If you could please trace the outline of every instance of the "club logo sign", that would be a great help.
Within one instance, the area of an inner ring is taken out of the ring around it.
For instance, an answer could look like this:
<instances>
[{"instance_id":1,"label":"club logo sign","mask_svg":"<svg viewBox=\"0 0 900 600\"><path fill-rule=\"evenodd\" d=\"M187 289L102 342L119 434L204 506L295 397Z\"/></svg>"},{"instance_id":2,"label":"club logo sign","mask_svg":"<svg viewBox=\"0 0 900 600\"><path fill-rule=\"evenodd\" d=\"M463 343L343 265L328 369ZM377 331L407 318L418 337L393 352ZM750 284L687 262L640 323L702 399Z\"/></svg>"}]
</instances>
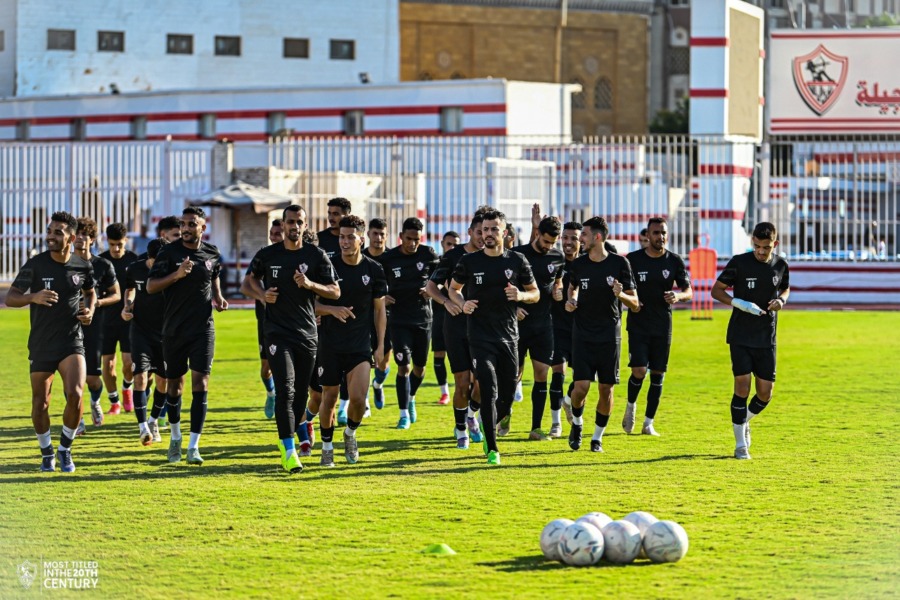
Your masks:
<instances>
[{"instance_id":1,"label":"club logo sign","mask_svg":"<svg viewBox=\"0 0 900 600\"><path fill-rule=\"evenodd\" d=\"M777 275L775 276L773 276L772 281L773 281L773 285L777 286L779 282L779 279Z\"/></svg>"},{"instance_id":2,"label":"club logo sign","mask_svg":"<svg viewBox=\"0 0 900 600\"><path fill-rule=\"evenodd\" d=\"M211 271L212 267L212 261L211 259L207 259L204 263L207 270L210 271Z\"/></svg>"},{"instance_id":3,"label":"club logo sign","mask_svg":"<svg viewBox=\"0 0 900 600\"><path fill-rule=\"evenodd\" d=\"M302 274L306 273L308 269L308 265L305 263L301 263L298 267L298 271Z\"/></svg>"},{"instance_id":4,"label":"club logo sign","mask_svg":"<svg viewBox=\"0 0 900 600\"><path fill-rule=\"evenodd\" d=\"M416 265L418 270L421 271L424 269L424 263L420 262L419 261Z\"/></svg>"},{"instance_id":5,"label":"club logo sign","mask_svg":"<svg viewBox=\"0 0 900 600\"><path fill-rule=\"evenodd\" d=\"M663 269L662 274L665 279L668 279L670 272L669 270L664 270Z\"/></svg>"},{"instance_id":6,"label":"club logo sign","mask_svg":"<svg viewBox=\"0 0 900 600\"><path fill-rule=\"evenodd\" d=\"M368 275L362 275L362 281L364 285L368 285L370 278Z\"/></svg>"},{"instance_id":7,"label":"club logo sign","mask_svg":"<svg viewBox=\"0 0 900 600\"><path fill-rule=\"evenodd\" d=\"M615 279L613 276L607 276L606 280L609 286L611 287L614 285Z\"/></svg>"},{"instance_id":8,"label":"club logo sign","mask_svg":"<svg viewBox=\"0 0 900 600\"><path fill-rule=\"evenodd\" d=\"M796 88L803 100L811 110L820 116L827 112L837 100L847 79L849 58L832 53L820 43L811 53L793 58L793 77Z\"/></svg>"},{"instance_id":9,"label":"club logo sign","mask_svg":"<svg viewBox=\"0 0 900 600\"><path fill-rule=\"evenodd\" d=\"M556 266L552 264L548 264L547 267L549 273L554 273Z\"/></svg>"},{"instance_id":10,"label":"club logo sign","mask_svg":"<svg viewBox=\"0 0 900 600\"><path fill-rule=\"evenodd\" d=\"M74 285L76 285L76 286L80 284L80 275L74 273L71 277L72 280Z\"/></svg>"},{"instance_id":11,"label":"club logo sign","mask_svg":"<svg viewBox=\"0 0 900 600\"><path fill-rule=\"evenodd\" d=\"M270 355L274 356L274 353L275 355L277 349L276 345L272 344L273 345L270 345L268 349L269 349Z\"/></svg>"},{"instance_id":12,"label":"club logo sign","mask_svg":"<svg viewBox=\"0 0 900 600\"><path fill-rule=\"evenodd\" d=\"M506 269L504 272L507 278L510 279L512 278L513 272L511 269Z\"/></svg>"}]
</instances>

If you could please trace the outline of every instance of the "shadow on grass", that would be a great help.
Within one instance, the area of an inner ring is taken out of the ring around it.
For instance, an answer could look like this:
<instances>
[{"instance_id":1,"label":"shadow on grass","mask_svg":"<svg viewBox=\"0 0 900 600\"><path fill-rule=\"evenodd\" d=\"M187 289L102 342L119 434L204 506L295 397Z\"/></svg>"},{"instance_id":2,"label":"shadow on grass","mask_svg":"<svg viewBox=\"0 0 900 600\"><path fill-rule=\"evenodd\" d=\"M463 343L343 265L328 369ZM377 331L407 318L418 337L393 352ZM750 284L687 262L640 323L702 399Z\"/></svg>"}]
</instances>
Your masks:
<instances>
[{"instance_id":1,"label":"shadow on grass","mask_svg":"<svg viewBox=\"0 0 900 600\"><path fill-rule=\"evenodd\" d=\"M549 560L542 555L521 556L510 560L489 562L484 562L476 563L477 565L492 568L498 571L510 573L525 571L544 571L567 570L573 567L557 561L553 561ZM654 566L652 562L644 560L634 562L627 565L620 565L602 561L598 564L592 567L583 567L586 568L627 568Z\"/></svg>"}]
</instances>

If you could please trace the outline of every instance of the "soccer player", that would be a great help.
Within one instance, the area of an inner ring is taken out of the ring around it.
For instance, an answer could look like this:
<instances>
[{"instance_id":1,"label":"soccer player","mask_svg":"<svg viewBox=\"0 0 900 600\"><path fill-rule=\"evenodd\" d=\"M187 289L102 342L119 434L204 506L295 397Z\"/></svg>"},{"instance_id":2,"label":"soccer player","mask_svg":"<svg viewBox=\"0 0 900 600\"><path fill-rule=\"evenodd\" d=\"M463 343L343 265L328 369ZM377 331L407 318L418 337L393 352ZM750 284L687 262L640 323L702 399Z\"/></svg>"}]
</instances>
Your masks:
<instances>
[{"instance_id":1,"label":"soccer player","mask_svg":"<svg viewBox=\"0 0 900 600\"><path fill-rule=\"evenodd\" d=\"M718 278L711 292L713 298L733 308L727 331L727 342L730 346L734 387L731 408L733 428L736 444L734 455L736 459L749 459L750 436L749 421L765 409L772 397L776 371L776 335L778 312L784 308L790 295L789 272L788 263L773 252L778 245L776 226L771 223L763 222L756 225L752 233L752 251L732 257ZM755 394L747 406L752 374L755 378ZM733 288L733 296L727 293L728 288Z\"/></svg>"},{"instance_id":2,"label":"soccer player","mask_svg":"<svg viewBox=\"0 0 900 600\"><path fill-rule=\"evenodd\" d=\"M575 383L570 383L568 391L564 394L565 374L567 364L571 365L573 318L573 314L566 311L567 293L570 281L572 263L581 253L580 237L582 229L581 223L573 221L564 224L561 239L561 245L565 260L562 284L564 292L562 299L553 298L551 311L553 327L554 345L552 363L552 373L549 393L552 421L548 436L552 438L562 437L561 410L565 408L570 425L572 421L570 396Z\"/></svg>"},{"instance_id":3,"label":"soccer player","mask_svg":"<svg viewBox=\"0 0 900 600\"><path fill-rule=\"evenodd\" d=\"M215 341L215 331L212 313L213 306L219 313L229 307L222 294L220 285L221 255L216 247L201 240L206 228L206 214L200 207L187 207L181 212L181 240L165 245L159 253L148 276L147 289L150 294L162 292L165 309L163 314L162 345L165 373L167 380L167 400L170 440L167 456L169 462L176 463L182 459L181 409L185 375L190 367L192 398L190 416L190 432L187 455L188 464L203 464L199 449L199 442L206 416L209 378L213 360Z\"/></svg>"},{"instance_id":4,"label":"soccer player","mask_svg":"<svg viewBox=\"0 0 900 600\"><path fill-rule=\"evenodd\" d=\"M650 244L650 240L648 236L649 229L649 228L644 228L640 231L639 235L639 239L640 249L646 249Z\"/></svg>"},{"instance_id":5,"label":"soccer player","mask_svg":"<svg viewBox=\"0 0 900 600\"><path fill-rule=\"evenodd\" d=\"M22 266L8 292L6 303L10 308L29 306L31 329L28 342L32 396L32 420L42 456L41 471L54 472L58 458L62 472L75 472L75 466L71 454L71 446L82 415L82 396L85 377L85 364L82 325L90 325L96 302L92 263L72 253L77 227L76 218L64 211L52 214L46 233L47 250L31 258ZM57 370L62 378L66 400L61 437L55 460L51 439L49 410L52 382Z\"/></svg>"},{"instance_id":6,"label":"soccer player","mask_svg":"<svg viewBox=\"0 0 900 600\"><path fill-rule=\"evenodd\" d=\"M520 253L504 249L504 239L508 234L505 215L498 211L490 211L483 214L482 228L484 247L482 251L469 253L459 258L450 287L450 300L468 316L467 331L473 366L481 389L481 419L484 430L483 448L489 465L500 465L500 456L497 445L495 424L509 413L518 374L517 340L517 302L534 303L540 299L540 293L527 260Z\"/></svg>"},{"instance_id":7,"label":"soccer player","mask_svg":"<svg viewBox=\"0 0 900 600\"><path fill-rule=\"evenodd\" d=\"M164 299L161 294L149 294L147 290L147 282L149 274L161 249L167 244L164 238L157 238L147 245L146 259L137 261L126 268L125 304L122 313L123 320L130 323L130 333L134 374L134 408L139 428L140 441L145 447L161 440L158 424L158 419L164 403L155 397L151 411L151 417L147 418L148 391L151 373L164 378L162 341L163 319L165 308ZM167 388L164 382L161 390L158 384L157 389L162 396Z\"/></svg>"},{"instance_id":8,"label":"soccer player","mask_svg":"<svg viewBox=\"0 0 900 600\"><path fill-rule=\"evenodd\" d=\"M398 371L395 379L400 416L396 429L408 429L417 419L415 395L424 378L424 370L427 363L432 320L431 302L424 288L439 259L432 248L420 244L424 223L413 216L403 221L399 246L384 253L381 262L387 276L389 293L385 298L386 304L393 307L389 327L389 333Z\"/></svg>"},{"instance_id":9,"label":"soccer player","mask_svg":"<svg viewBox=\"0 0 900 600\"><path fill-rule=\"evenodd\" d=\"M628 399L622 425L626 433L632 433L635 422L637 400L649 367L650 373L650 385L647 396L647 405L641 433L645 435L658 436L653 423L660 401L671 345L672 323L672 306L678 302L689 302L692 297L692 291L683 258L667 250L668 230L666 218L655 217L650 219L646 230L650 245L626 255L635 278L637 294L641 301L637 311L632 310L628 315L627 324L629 343L629 365L631 372L628 382ZM680 291L672 290L676 284Z\"/></svg>"},{"instance_id":10,"label":"soccer player","mask_svg":"<svg viewBox=\"0 0 900 600\"><path fill-rule=\"evenodd\" d=\"M631 268L626 258L609 252L606 246L609 230L605 219L595 216L583 223L581 242L587 253L572 263L566 310L574 313L572 360L574 386L571 399L573 420L568 439L570 448L576 450L580 449L586 396L592 382L597 378L599 385L599 396L595 418L595 429L591 444L591 452L603 452L602 437L612 411L614 386L618 383L620 348L620 301L630 309L637 309L639 305Z\"/></svg>"},{"instance_id":11,"label":"soccer player","mask_svg":"<svg viewBox=\"0 0 900 600\"><path fill-rule=\"evenodd\" d=\"M380 218L374 218L368 223L367 237L370 243L362 252L366 256L380 262L386 249L386 234L387 224L385 220ZM374 376L372 384L374 402L377 409L382 409L384 405L384 399L383 384L390 371L390 353L392 349L389 335L386 335L382 361L380 365L376 360L374 367ZM388 323L390 318L390 307L386 308ZM376 334L373 329L373 340Z\"/></svg>"},{"instance_id":12,"label":"soccer player","mask_svg":"<svg viewBox=\"0 0 900 600\"><path fill-rule=\"evenodd\" d=\"M537 238L530 243L512 248L522 254L529 263L540 294L539 301L527 307L521 303L517 310L519 335L518 342L518 379L520 383L524 369L526 353L530 354L533 368L534 383L531 391L532 409L532 422L528 440L540 441L550 439L542 432L541 425L547 398L547 381L554 350L551 304L552 298L561 299L563 295L562 282L565 255L555 247L562 229L562 224L557 217L544 217L539 224ZM498 435L505 436L510 430L511 412L500 424Z\"/></svg>"},{"instance_id":13,"label":"soccer player","mask_svg":"<svg viewBox=\"0 0 900 600\"><path fill-rule=\"evenodd\" d=\"M387 322L384 300L387 290L387 283L382 265L361 253L367 224L359 217L351 215L341 218L340 233L341 254L333 263L341 296L337 299L322 298L317 302L316 313L322 316L319 369L319 381L323 388L322 404L319 411L322 446L321 465L329 467L334 465L333 455L334 411L342 378L346 380L349 396L347 424L343 434L345 458L352 465L360 459L356 432L363 418L373 354L379 363L382 359ZM376 338L370 335L374 325Z\"/></svg>"},{"instance_id":14,"label":"soccer player","mask_svg":"<svg viewBox=\"0 0 900 600\"><path fill-rule=\"evenodd\" d=\"M74 254L91 263L93 270L93 278L96 285L95 294L97 299L95 308L99 309L117 303L120 298L120 292L113 265L107 260L91 253L98 231L96 222L91 218L83 217L76 220L77 226L74 247ZM84 339L86 370L86 382L90 396L92 420L95 426L101 426L104 421L104 414L99 401L103 391L101 351L103 319L101 310L96 310L92 322L88 325L82 324ZM84 421L82 417L75 435L84 435L85 431Z\"/></svg>"},{"instance_id":15,"label":"soccer player","mask_svg":"<svg viewBox=\"0 0 900 600\"><path fill-rule=\"evenodd\" d=\"M102 375L108 394L110 408L107 414L116 415L123 411L130 412L134 409L132 396L133 374L133 367L130 350L129 327L122 318L121 314L124 307L124 300L121 295L116 303L104 306L102 321ZM112 263L120 290L124 290L126 281L125 269L139 258L136 253L126 249L127 241L127 229L122 223L113 223L106 228L108 250L99 256ZM123 385L120 405L117 383L116 364L116 350L117 346L121 349Z\"/></svg>"},{"instance_id":16,"label":"soccer player","mask_svg":"<svg viewBox=\"0 0 900 600\"><path fill-rule=\"evenodd\" d=\"M260 249L254 257L243 280L241 290L245 295L265 302L264 336L276 391L275 414L282 468L289 473L300 473L303 468L294 444L294 435L305 415L310 381L316 361L318 335L315 314L315 301L317 297L336 299L340 297L340 289L335 281L333 267L323 249L303 242L303 233L307 226L307 212L300 205L290 205L283 212L284 241Z\"/></svg>"},{"instance_id":17,"label":"soccer player","mask_svg":"<svg viewBox=\"0 0 900 600\"><path fill-rule=\"evenodd\" d=\"M433 315L432 326L432 349L436 379L441 393L438 403L440 405L446 405L450 403L447 373L445 360L446 354L446 347L443 326L445 318L445 311L443 303L432 299L432 311ZM441 240L442 256L460 244L460 235L454 231L447 231ZM441 292L446 299L446 287Z\"/></svg>"},{"instance_id":18,"label":"soccer player","mask_svg":"<svg viewBox=\"0 0 900 600\"><path fill-rule=\"evenodd\" d=\"M329 227L317 233L318 243L318 247L324 250L329 260L334 263L335 258L340 255L341 251L339 240L339 222L343 217L351 214L352 208L351 202L345 198L336 197L329 200L327 204L327 216Z\"/></svg>"},{"instance_id":19,"label":"soccer player","mask_svg":"<svg viewBox=\"0 0 900 600\"><path fill-rule=\"evenodd\" d=\"M457 442L457 448L465 450L469 448L469 439L476 443L483 441L476 415L480 408L480 397L472 371L472 364L467 335L467 317L462 316L461 308L454 302L449 299L449 288L452 276L461 257L467 254L479 251L483 246L481 226L483 221L483 213L478 213L472 218L468 231L469 239L465 245L459 245L445 252L426 286L426 291L435 303L443 305L446 312L443 327L446 350L454 380L454 392L453 399L455 427L454 432Z\"/></svg>"},{"instance_id":20,"label":"soccer player","mask_svg":"<svg viewBox=\"0 0 900 600\"><path fill-rule=\"evenodd\" d=\"M265 312L265 303L255 299L255 315L257 323L257 333L259 353L261 365L260 370L260 377L266 391L266 398L264 406L264 413L267 419L273 418L275 414L275 386L268 360L263 331ZM282 242L284 240L282 219L275 219L270 226L268 236L270 245Z\"/></svg>"}]
</instances>

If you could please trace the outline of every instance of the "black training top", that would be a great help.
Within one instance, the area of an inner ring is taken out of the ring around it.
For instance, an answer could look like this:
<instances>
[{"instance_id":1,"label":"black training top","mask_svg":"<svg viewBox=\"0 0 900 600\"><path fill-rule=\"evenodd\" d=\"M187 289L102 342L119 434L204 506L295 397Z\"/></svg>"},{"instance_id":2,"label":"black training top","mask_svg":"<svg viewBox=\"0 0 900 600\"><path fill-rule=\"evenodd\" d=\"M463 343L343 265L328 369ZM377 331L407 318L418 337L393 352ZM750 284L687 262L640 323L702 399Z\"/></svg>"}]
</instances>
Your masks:
<instances>
[{"instance_id":1,"label":"black training top","mask_svg":"<svg viewBox=\"0 0 900 600\"><path fill-rule=\"evenodd\" d=\"M381 262L388 282L388 293L395 301L391 308L391 325L412 325L426 328L432 320L431 304L428 298L422 296L421 292L438 263L438 257L433 249L421 244L413 255L404 254L399 246L383 253Z\"/></svg>"},{"instance_id":2,"label":"black training top","mask_svg":"<svg viewBox=\"0 0 900 600\"><path fill-rule=\"evenodd\" d=\"M571 333L574 320L574 314L566 311L565 307L569 285L571 278L571 267L574 261L565 260L562 272L563 292L563 297L561 301L551 300L551 308L552 322L554 330Z\"/></svg>"},{"instance_id":3,"label":"black training top","mask_svg":"<svg viewBox=\"0 0 900 600\"><path fill-rule=\"evenodd\" d=\"M126 268L139 259L138 255L130 250L126 250L123 256L118 259L113 258L108 250L98 255L102 258L105 259L111 263L114 269L116 279L119 284L120 292L124 292L126 288ZM113 315L121 322L121 313L124 307L124 293L122 293L119 302L105 307L102 309L108 322L113 318L109 315Z\"/></svg>"},{"instance_id":4,"label":"black training top","mask_svg":"<svg viewBox=\"0 0 900 600\"><path fill-rule=\"evenodd\" d=\"M148 294L147 289L147 282L150 270L145 261L140 260L131 264L126 270L126 289L135 289L135 295L132 308L132 323L151 339L161 341L165 303L163 294Z\"/></svg>"},{"instance_id":5,"label":"black training top","mask_svg":"<svg viewBox=\"0 0 900 600\"><path fill-rule=\"evenodd\" d=\"M652 336L671 336L672 328L672 305L665 301L664 293L672 290L675 284L680 289L686 289L691 283L683 259L675 253L668 251L661 257L650 257L643 248L627 254L634 276L641 305L641 309L639 313L629 312L627 320L627 328L629 332Z\"/></svg>"},{"instance_id":6,"label":"black training top","mask_svg":"<svg viewBox=\"0 0 900 600\"><path fill-rule=\"evenodd\" d=\"M268 246L259 250L250 263L247 273L260 280L264 289L276 288L279 294L276 302L266 304L263 331L266 339L293 340L297 338L314 342L318 339L314 310L315 301L318 295L309 289L299 287L293 278L298 271L316 283L327 285L334 283L335 279L332 263L321 248L306 243L296 250L286 249L283 242Z\"/></svg>"},{"instance_id":7,"label":"black training top","mask_svg":"<svg viewBox=\"0 0 900 600\"><path fill-rule=\"evenodd\" d=\"M446 296L449 285L455 271L457 264L462 256L468 254L464 244L459 244L444 254L440 259L438 265L431 275L430 279L437 284L444 286L442 293ZM463 313L453 316L445 312L445 318L460 319L454 323L459 323L464 327L465 316Z\"/></svg>"},{"instance_id":8,"label":"black training top","mask_svg":"<svg viewBox=\"0 0 900 600\"><path fill-rule=\"evenodd\" d=\"M355 317L341 323L337 318L330 316L323 316L321 330L325 340L340 353L369 352L371 348L374 319L373 299L385 297L387 290L387 283L383 268L374 260L364 255L359 265L349 265L339 256L333 264L342 295L336 300L322 298L318 301L324 305L351 307Z\"/></svg>"},{"instance_id":9,"label":"black training top","mask_svg":"<svg viewBox=\"0 0 900 600\"><path fill-rule=\"evenodd\" d=\"M600 262L593 261L587 253L574 260L571 266L571 285L578 289L578 307L574 314L573 341L595 342L600 343L613 342L620 339L620 303L612 291L614 280L618 280L625 290L635 289L631 268L627 259L617 254L610 254Z\"/></svg>"},{"instance_id":10,"label":"black training top","mask_svg":"<svg viewBox=\"0 0 900 600\"><path fill-rule=\"evenodd\" d=\"M516 315L517 303L506 298L505 288L510 284L521 289L535 282L531 267L523 255L517 252L505 250L500 256L489 256L481 251L466 254L460 258L453 274L453 281L465 285L462 291L466 300L478 300L478 306L474 312L468 316L468 338L470 342L509 342L516 341L518 337L518 327Z\"/></svg>"},{"instance_id":11,"label":"black training top","mask_svg":"<svg viewBox=\"0 0 900 600\"><path fill-rule=\"evenodd\" d=\"M218 278L221 267L221 256L216 246L202 241L197 250L189 249L184 246L183 240L177 240L162 247L149 274L149 279L163 278L176 271L185 258L190 258L193 265L191 272L184 278L175 282L162 292L165 307L162 332L164 336L182 336L204 332L213 327L212 308L212 283L214 278Z\"/></svg>"},{"instance_id":12,"label":"black training top","mask_svg":"<svg viewBox=\"0 0 900 600\"><path fill-rule=\"evenodd\" d=\"M773 256L770 262L764 263L757 260L751 251L731 258L719 276L718 281L733 288L733 297L755 303L760 309L767 310L768 303L789 287L789 270L787 262L778 256ZM727 331L727 343L757 348L775 347L776 343L777 311L759 316L755 316L733 308Z\"/></svg>"},{"instance_id":13,"label":"black training top","mask_svg":"<svg viewBox=\"0 0 900 600\"><path fill-rule=\"evenodd\" d=\"M333 263L340 257L341 253L338 236L332 234L330 228L326 228L316 234L318 239L318 247L322 249L326 254L329 260Z\"/></svg>"},{"instance_id":14,"label":"black training top","mask_svg":"<svg viewBox=\"0 0 900 600\"><path fill-rule=\"evenodd\" d=\"M93 270L93 276L95 283L95 290L97 299L106 298L109 294L108 289L113 287L117 280L113 265L108 260L95 255L91 255L90 260ZM92 322L88 327L98 327L102 328L106 312L102 309L96 310ZM120 293L123 291L120 287Z\"/></svg>"},{"instance_id":15,"label":"black training top","mask_svg":"<svg viewBox=\"0 0 900 600\"><path fill-rule=\"evenodd\" d=\"M95 285L93 270L90 262L72 254L65 265L54 260L48 250L29 259L21 268L11 286L25 293L36 293L43 289L48 289L57 293L58 299L55 304L48 306L29 304L31 328L28 341L29 357L33 360L40 356L56 357L82 342L83 336L81 324L77 317L83 290L91 290Z\"/></svg>"},{"instance_id":16,"label":"black training top","mask_svg":"<svg viewBox=\"0 0 900 600\"><path fill-rule=\"evenodd\" d=\"M542 254L534 249L533 245L530 243L513 248L512 250L520 253L524 256L531 266L534 278L540 291L540 298L539 302L532 304L519 303L519 307L525 310L528 314L519 324L520 332L528 331L533 332L548 328L551 324L551 314L552 292L555 283L561 279L565 261L565 255L559 250L555 248L550 249L546 254Z\"/></svg>"}]
</instances>

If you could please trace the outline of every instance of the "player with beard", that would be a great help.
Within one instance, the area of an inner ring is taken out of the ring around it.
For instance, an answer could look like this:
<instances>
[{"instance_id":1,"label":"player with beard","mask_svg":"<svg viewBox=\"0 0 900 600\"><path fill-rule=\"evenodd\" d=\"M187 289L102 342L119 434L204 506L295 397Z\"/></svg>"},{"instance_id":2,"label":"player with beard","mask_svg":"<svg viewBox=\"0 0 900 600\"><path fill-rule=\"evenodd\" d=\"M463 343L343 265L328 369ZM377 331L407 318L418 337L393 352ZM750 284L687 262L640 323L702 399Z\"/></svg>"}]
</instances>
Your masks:
<instances>
[{"instance_id":1,"label":"player with beard","mask_svg":"<svg viewBox=\"0 0 900 600\"><path fill-rule=\"evenodd\" d=\"M49 408L54 374L58 371L63 381L66 404L63 416L63 428L56 456L63 472L75 472L75 466L71 454L71 446L82 415L82 396L85 377L85 364L82 326L91 324L96 300L91 262L71 253L77 227L76 218L65 211L52 214L46 233L47 251L30 258L20 269L7 294L6 305L15 308L29 306L31 327L28 342L32 396L32 421L42 455L41 471L53 472L57 466L51 439Z\"/></svg>"},{"instance_id":2,"label":"player with beard","mask_svg":"<svg viewBox=\"0 0 900 600\"><path fill-rule=\"evenodd\" d=\"M364 255L375 260L380 263L386 249L387 230L387 223L383 219L374 218L368 223L367 237L370 244L362 251ZM381 363L376 362L374 366L374 377L372 382L373 398L376 409L382 409L384 405L383 383L390 372L390 354L392 349L389 335L385 335L383 357ZM390 310L387 306L388 329L390 320ZM376 332L373 330L373 340Z\"/></svg>"},{"instance_id":3,"label":"player with beard","mask_svg":"<svg viewBox=\"0 0 900 600\"><path fill-rule=\"evenodd\" d=\"M397 366L396 385L400 415L396 429L408 429L417 419L415 395L424 378L424 370L427 363L432 319L431 305L425 289L428 279L439 261L434 249L420 244L424 223L412 216L404 221L401 232L401 245L384 253L381 262L388 280L389 295L385 297L386 304L393 307L389 327L389 333Z\"/></svg>"},{"instance_id":4,"label":"player with beard","mask_svg":"<svg viewBox=\"0 0 900 600\"><path fill-rule=\"evenodd\" d=\"M382 265L361 253L366 229L365 220L351 215L340 219L341 255L334 261L333 265L340 288L340 299L321 298L316 303L316 314L322 316L319 365L319 381L323 388L322 405L319 413L322 443L321 465L334 466L333 454L334 412L341 380L346 379L349 396L347 425L343 433L345 459L352 465L360 459L356 432L363 418L373 355L378 363L382 361L387 322L384 301L387 290L387 283ZM373 326L377 335L372 339L371 332Z\"/></svg>"},{"instance_id":5,"label":"player with beard","mask_svg":"<svg viewBox=\"0 0 900 600\"><path fill-rule=\"evenodd\" d=\"M565 309L567 297L565 292L561 300L553 299L551 312L553 323L554 346L552 364L552 373L549 393L552 421L548 436L552 438L562 437L561 410L565 409L568 422L572 424L571 397L574 382L570 382L568 390L564 395L565 374L566 366L571 364L573 315ZM561 239L562 250L565 258L562 283L564 292L568 290L572 263L581 253L580 235L582 230L581 222L567 222L563 228Z\"/></svg>"},{"instance_id":6,"label":"player with beard","mask_svg":"<svg viewBox=\"0 0 900 600\"><path fill-rule=\"evenodd\" d=\"M82 217L77 219L77 226L74 247L74 254L91 263L93 270L93 278L95 282L96 308L101 309L119 302L121 295L113 266L108 260L92 254L91 250L98 234L97 224L93 219ZM88 325L82 324L84 339L86 370L86 383L90 396L91 413L94 426L101 426L104 421L104 414L99 400L103 392L101 348L102 344L103 310L96 310L94 320ZM82 417L75 435L84 435L85 431L84 421Z\"/></svg>"},{"instance_id":7,"label":"player with beard","mask_svg":"<svg viewBox=\"0 0 900 600\"><path fill-rule=\"evenodd\" d=\"M692 297L690 282L683 259L666 249L668 234L667 221L659 216L649 219L648 227L644 230L649 241L648 246L630 253L627 257L636 280L637 293L641 301L638 311L630 311L627 320L627 328L629 340L629 366L632 372L628 382L628 401L622 424L624 431L630 434L634 429L637 400L649 367L650 373L650 386L647 396L647 405L641 433L645 435L658 436L653 423L660 401L671 346L672 324L672 306L677 302L689 302ZM678 292L672 289L676 285L680 288Z\"/></svg>"},{"instance_id":8,"label":"player with beard","mask_svg":"<svg viewBox=\"0 0 900 600\"><path fill-rule=\"evenodd\" d=\"M329 200L327 204L327 216L329 227L317 233L318 243L318 247L324 250L329 260L333 262L336 257L339 256L341 251L339 241L339 223L342 218L351 214L352 208L351 202L345 198L336 197Z\"/></svg>"},{"instance_id":9,"label":"player with beard","mask_svg":"<svg viewBox=\"0 0 900 600\"><path fill-rule=\"evenodd\" d=\"M467 334L467 318L456 303L449 300L449 287L457 264L462 256L479 251L483 246L481 226L483 221L482 212L474 216L468 229L469 239L465 245L459 245L444 254L426 286L426 291L435 303L443 305L446 312L443 328L446 350L454 380L454 392L453 399L455 427L454 432L458 449L468 449L470 437L473 442L478 443L482 441L482 435L476 416L480 406L480 398L472 368L472 363Z\"/></svg>"},{"instance_id":10,"label":"player with beard","mask_svg":"<svg viewBox=\"0 0 900 600\"><path fill-rule=\"evenodd\" d=\"M213 307L220 312L229 308L220 288L221 255L216 247L201 240L206 227L206 214L200 207L187 207L181 212L181 239L165 246L159 253L148 276L147 291L151 294L162 293L165 308L163 318L162 345L167 382L167 401L170 430L170 443L167 455L169 463L181 462L182 454L181 410L185 375L190 367L192 398L190 417L190 432L187 456L187 464L203 464L199 449L199 442L206 416L209 377L213 360L215 341L215 332L212 311Z\"/></svg>"},{"instance_id":11,"label":"player with beard","mask_svg":"<svg viewBox=\"0 0 900 600\"><path fill-rule=\"evenodd\" d=\"M253 259L243 280L241 290L247 296L265 302L264 337L276 390L275 416L282 468L289 473L299 473L303 468L294 445L294 435L300 429L306 430L304 422L310 381L316 362L318 335L314 308L317 297L336 299L340 296L340 289L334 279L333 268L323 249L303 242L303 234L307 226L307 212L300 205L290 205L283 212L284 241L260 249Z\"/></svg>"},{"instance_id":12,"label":"player with beard","mask_svg":"<svg viewBox=\"0 0 900 600\"><path fill-rule=\"evenodd\" d=\"M443 325L445 318L445 311L443 303L432 299L432 351L435 375L441 394L438 401L438 405L447 405L450 401L446 365L445 361L446 353L446 346ZM454 231L448 231L443 236L441 242L442 256L460 244L460 235ZM445 288L442 293L446 299Z\"/></svg>"},{"instance_id":13,"label":"player with beard","mask_svg":"<svg viewBox=\"0 0 900 600\"><path fill-rule=\"evenodd\" d=\"M507 234L505 214L498 211L490 211L483 214L482 228L484 247L482 251L469 253L459 258L450 287L450 300L468 316L467 331L473 366L481 391L481 419L484 430L483 448L489 465L500 465L500 458L496 438L496 419L503 419L510 411L518 373L517 345L518 341L517 302L534 303L540 299L540 293L527 260L519 253L504 249L504 239Z\"/></svg>"},{"instance_id":14,"label":"player with beard","mask_svg":"<svg viewBox=\"0 0 900 600\"><path fill-rule=\"evenodd\" d=\"M573 421L569 435L569 447L574 450L580 449L586 396L595 378L599 384L599 396L595 417L595 430L591 443L591 452L603 452L602 439L613 406L613 390L618 381L620 349L620 302L630 309L638 309L639 305L631 268L626 258L608 252L606 245L609 232L605 219L595 216L583 223L581 242L587 252L572 263L566 310L574 313L572 357L574 388L571 396Z\"/></svg>"},{"instance_id":15,"label":"player with beard","mask_svg":"<svg viewBox=\"0 0 900 600\"><path fill-rule=\"evenodd\" d=\"M257 334L260 362L260 377L266 391L266 398L264 406L264 413L267 419L273 418L275 414L275 386L268 360L263 331L265 312L265 304L259 300L255 300L255 314L257 325ZM282 242L284 240L282 219L274 219L269 229L268 236L270 245Z\"/></svg>"}]
</instances>

